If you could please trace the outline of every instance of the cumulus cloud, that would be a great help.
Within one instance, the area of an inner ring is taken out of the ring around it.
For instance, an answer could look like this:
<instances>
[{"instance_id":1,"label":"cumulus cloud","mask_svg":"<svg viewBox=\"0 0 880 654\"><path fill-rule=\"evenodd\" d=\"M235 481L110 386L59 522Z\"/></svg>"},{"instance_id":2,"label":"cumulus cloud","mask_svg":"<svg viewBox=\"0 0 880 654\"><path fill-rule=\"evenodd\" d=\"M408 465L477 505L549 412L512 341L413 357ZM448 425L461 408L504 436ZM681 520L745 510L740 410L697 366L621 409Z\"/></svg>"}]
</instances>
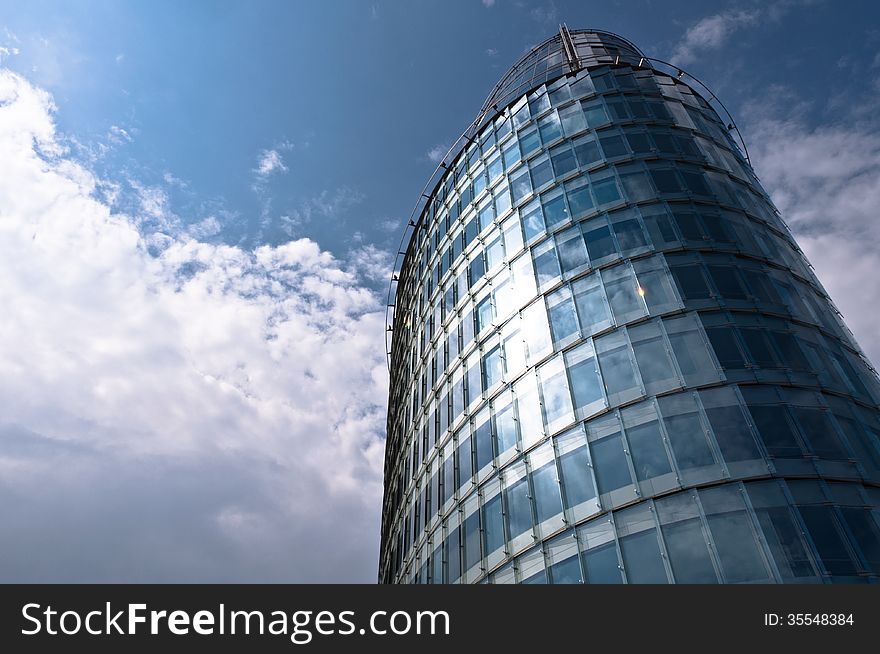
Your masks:
<instances>
[{"instance_id":1,"label":"cumulus cloud","mask_svg":"<svg viewBox=\"0 0 880 654\"><path fill-rule=\"evenodd\" d=\"M388 283L391 277L393 259L388 251L378 248L372 244L368 244L351 251L348 257L348 261L351 268L365 278L375 282Z\"/></svg>"},{"instance_id":2,"label":"cumulus cloud","mask_svg":"<svg viewBox=\"0 0 880 654\"><path fill-rule=\"evenodd\" d=\"M789 101L774 107L763 101L746 110L746 135L755 169L816 271L817 275L836 304L872 363L880 366L880 340L877 336L876 316L880 301L880 285L877 281L877 272L880 268L880 223L877 219L877 208L880 204L880 122L876 118L858 119L859 108L839 122L810 125L802 106L793 95ZM875 98L867 106L876 106Z\"/></svg>"},{"instance_id":3,"label":"cumulus cloud","mask_svg":"<svg viewBox=\"0 0 880 654\"><path fill-rule=\"evenodd\" d=\"M168 213L167 197L142 184L140 216L116 214L100 197L101 182L63 148L55 129L51 97L17 74L0 69L0 307L0 517L4 532L0 576L5 581L374 581L381 497L383 433L387 387L381 302L352 268L307 239L249 250L197 240L215 228L207 218L190 234L169 223L167 232L145 232L145 226ZM375 258L366 250L359 256L370 266Z\"/></svg>"}]
</instances>

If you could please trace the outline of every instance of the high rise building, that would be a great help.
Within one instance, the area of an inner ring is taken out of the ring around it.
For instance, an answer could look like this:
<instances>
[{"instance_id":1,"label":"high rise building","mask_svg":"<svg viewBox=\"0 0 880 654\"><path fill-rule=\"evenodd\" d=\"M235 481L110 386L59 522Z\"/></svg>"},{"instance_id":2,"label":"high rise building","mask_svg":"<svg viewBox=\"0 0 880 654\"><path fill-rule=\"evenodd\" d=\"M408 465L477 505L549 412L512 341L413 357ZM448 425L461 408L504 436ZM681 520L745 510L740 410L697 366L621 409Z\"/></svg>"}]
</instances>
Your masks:
<instances>
[{"instance_id":1,"label":"high rise building","mask_svg":"<svg viewBox=\"0 0 880 654\"><path fill-rule=\"evenodd\" d=\"M880 580L880 383L750 166L744 144L719 101L701 83L673 66L646 58L631 42L603 31L564 29L528 53L504 76L428 185L412 221L394 289L390 357L391 375L379 581L391 583L618 583L863 582Z\"/></svg>"}]
</instances>

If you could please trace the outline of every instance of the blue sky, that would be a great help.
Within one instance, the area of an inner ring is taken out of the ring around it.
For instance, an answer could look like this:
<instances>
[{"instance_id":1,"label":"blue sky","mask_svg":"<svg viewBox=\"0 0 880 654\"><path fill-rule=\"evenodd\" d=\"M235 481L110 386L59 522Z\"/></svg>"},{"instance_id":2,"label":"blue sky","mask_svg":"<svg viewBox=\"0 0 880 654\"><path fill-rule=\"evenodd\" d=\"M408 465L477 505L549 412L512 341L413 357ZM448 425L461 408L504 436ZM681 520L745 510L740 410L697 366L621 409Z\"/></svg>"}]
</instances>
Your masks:
<instances>
[{"instance_id":1,"label":"blue sky","mask_svg":"<svg viewBox=\"0 0 880 654\"><path fill-rule=\"evenodd\" d=\"M384 286L402 228L437 159L473 118L494 83L521 54L557 30L559 23L610 30L629 38L650 56L674 61L708 84L735 115L759 173L869 357L880 361L880 341L874 334L880 260L880 132L875 111L880 90L880 9L870 1L777 0L768 2L532 2L479 0L432 2L0 2L0 301L7 307L0 328L0 515L12 537L0 547L0 580L373 581L376 572L384 426Z\"/></svg>"}]
</instances>

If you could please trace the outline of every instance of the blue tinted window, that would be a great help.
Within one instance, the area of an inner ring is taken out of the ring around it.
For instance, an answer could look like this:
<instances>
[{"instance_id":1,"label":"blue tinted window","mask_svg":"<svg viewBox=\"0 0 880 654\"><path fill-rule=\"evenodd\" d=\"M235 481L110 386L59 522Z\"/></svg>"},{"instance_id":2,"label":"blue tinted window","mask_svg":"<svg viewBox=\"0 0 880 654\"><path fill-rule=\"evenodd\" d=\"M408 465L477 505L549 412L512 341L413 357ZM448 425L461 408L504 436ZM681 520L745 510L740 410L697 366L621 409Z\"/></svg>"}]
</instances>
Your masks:
<instances>
[{"instance_id":1,"label":"blue tinted window","mask_svg":"<svg viewBox=\"0 0 880 654\"><path fill-rule=\"evenodd\" d=\"M537 518L538 524L562 512L562 507L558 480L556 471L555 462L552 460L531 474L534 487Z\"/></svg>"},{"instance_id":2,"label":"blue tinted window","mask_svg":"<svg viewBox=\"0 0 880 654\"><path fill-rule=\"evenodd\" d=\"M583 558L588 583L595 584L618 584L622 583L615 543L613 541L602 546L590 550L584 553Z\"/></svg>"},{"instance_id":3,"label":"blue tinted window","mask_svg":"<svg viewBox=\"0 0 880 654\"><path fill-rule=\"evenodd\" d=\"M651 529L619 539L627 579L629 583L643 583L650 584L667 583L668 581L663 563L655 530Z\"/></svg>"},{"instance_id":4,"label":"blue tinted window","mask_svg":"<svg viewBox=\"0 0 880 654\"><path fill-rule=\"evenodd\" d=\"M487 556L500 548L504 545L505 539L503 528L503 523L501 499L501 495L498 494L486 502L482 509L484 530L484 556Z\"/></svg>"},{"instance_id":5,"label":"blue tinted window","mask_svg":"<svg viewBox=\"0 0 880 654\"><path fill-rule=\"evenodd\" d=\"M593 442L591 448L595 474L599 492L603 494L631 484L632 481L624 452L621 436L619 432Z\"/></svg>"},{"instance_id":6,"label":"blue tinted window","mask_svg":"<svg viewBox=\"0 0 880 654\"><path fill-rule=\"evenodd\" d=\"M603 257L617 254L617 250L610 229L604 219L599 222L592 222L584 226L584 239L589 253L590 259L594 261Z\"/></svg>"},{"instance_id":7,"label":"blue tinted window","mask_svg":"<svg viewBox=\"0 0 880 654\"><path fill-rule=\"evenodd\" d=\"M586 446L582 446L561 456L559 460L564 488L566 508L571 508L594 498L596 493L592 478L589 456Z\"/></svg>"},{"instance_id":8,"label":"blue tinted window","mask_svg":"<svg viewBox=\"0 0 880 654\"><path fill-rule=\"evenodd\" d=\"M585 183L580 182L577 184L566 184L566 192L570 209L573 217L578 217L589 212L594 206L589 186Z\"/></svg>"},{"instance_id":9,"label":"blue tinted window","mask_svg":"<svg viewBox=\"0 0 880 654\"><path fill-rule=\"evenodd\" d=\"M511 539L531 530L533 526L528 484L527 479L523 478L516 482L505 490L505 494L508 511L508 521Z\"/></svg>"}]
</instances>

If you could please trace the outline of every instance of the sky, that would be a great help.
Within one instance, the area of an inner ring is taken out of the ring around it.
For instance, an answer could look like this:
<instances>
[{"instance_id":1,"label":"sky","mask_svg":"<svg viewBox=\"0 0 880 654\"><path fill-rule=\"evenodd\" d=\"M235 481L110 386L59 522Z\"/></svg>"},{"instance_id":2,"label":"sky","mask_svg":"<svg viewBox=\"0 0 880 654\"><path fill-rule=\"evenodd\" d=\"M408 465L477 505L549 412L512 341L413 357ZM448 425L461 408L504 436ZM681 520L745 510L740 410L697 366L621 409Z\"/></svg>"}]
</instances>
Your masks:
<instances>
[{"instance_id":1,"label":"sky","mask_svg":"<svg viewBox=\"0 0 880 654\"><path fill-rule=\"evenodd\" d=\"M618 32L651 56L675 62L711 87L735 116L760 177L870 360L880 363L880 339L874 327L880 296L880 115L880 7L869 1L791 0L708 2L514 0L229 2L57 2L0 0L0 525L0 582L374 582L377 575L386 401L385 290L403 227L436 163L472 120L497 79L527 50L557 31L559 24Z\"/></svg>"}]
</instances>

